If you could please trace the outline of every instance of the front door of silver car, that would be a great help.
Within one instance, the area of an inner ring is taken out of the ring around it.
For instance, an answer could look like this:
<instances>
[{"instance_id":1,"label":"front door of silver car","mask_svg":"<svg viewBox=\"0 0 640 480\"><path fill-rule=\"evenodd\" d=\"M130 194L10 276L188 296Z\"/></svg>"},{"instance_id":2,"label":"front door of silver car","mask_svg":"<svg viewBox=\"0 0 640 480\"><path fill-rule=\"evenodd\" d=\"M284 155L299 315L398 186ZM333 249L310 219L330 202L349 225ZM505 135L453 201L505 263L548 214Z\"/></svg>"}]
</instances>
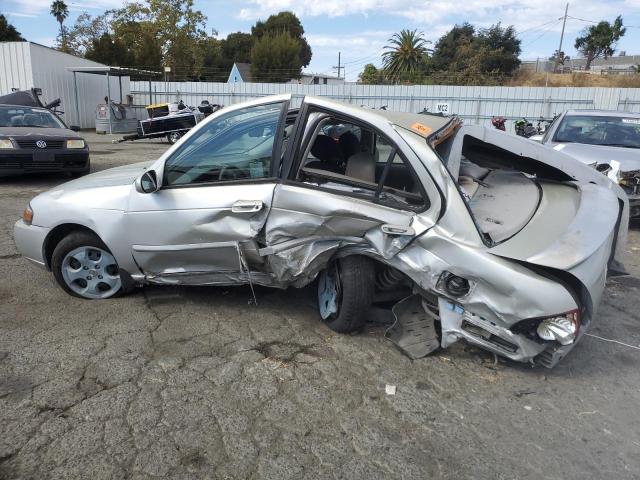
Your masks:
<instances>
[{"instance_id":1,"label":"front door of silver car","mask_svg":"<svg viewBox=\"0 0 640 480\"><path fill-rule=\"evenodd\" d=\"M260 261L254 239L265 223L271 204L284 132L284 121L289 101L278 101L269 103L259 103L241 108L231 108L225 113L212 119L183 139L162 165L158 177L158 190L148 194L138 189L133 192L125 216L132 256L148 281L160 283L207 284L243 283L251 270L260 270Z\"/></svg>"}]
</instances>

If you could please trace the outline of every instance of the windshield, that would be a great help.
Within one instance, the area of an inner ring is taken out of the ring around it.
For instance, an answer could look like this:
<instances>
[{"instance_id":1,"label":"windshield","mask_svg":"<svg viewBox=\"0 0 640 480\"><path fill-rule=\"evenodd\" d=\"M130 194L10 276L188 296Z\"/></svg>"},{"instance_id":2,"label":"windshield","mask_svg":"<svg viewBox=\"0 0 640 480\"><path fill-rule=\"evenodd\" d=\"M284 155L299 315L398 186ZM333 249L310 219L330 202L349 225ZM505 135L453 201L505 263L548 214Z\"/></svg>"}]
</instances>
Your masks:
<instances>
[{"instance_id":1,"label":"windshield","mask_svg":"<svg viewBox=\"0 0 640 480\"><path fill-rule=\"evenodd\" d=\"M25 107L13 107L0 106L0 127L25 127L48 128L66 128L62 121L52 113L44 109Z\"/></svg>"},{"instance_id":2,"label":"windshield","mask_svg":"<svg viewBox=\"0 0 640 480\"><path fill-rule=\"evenodd\" d=\"M571 115L564 118L558 129L554 139L555 142L562 142L635 148L640 148L640 118L629 118L614 116L587 116Z\"/></svg>"}]
</instances>

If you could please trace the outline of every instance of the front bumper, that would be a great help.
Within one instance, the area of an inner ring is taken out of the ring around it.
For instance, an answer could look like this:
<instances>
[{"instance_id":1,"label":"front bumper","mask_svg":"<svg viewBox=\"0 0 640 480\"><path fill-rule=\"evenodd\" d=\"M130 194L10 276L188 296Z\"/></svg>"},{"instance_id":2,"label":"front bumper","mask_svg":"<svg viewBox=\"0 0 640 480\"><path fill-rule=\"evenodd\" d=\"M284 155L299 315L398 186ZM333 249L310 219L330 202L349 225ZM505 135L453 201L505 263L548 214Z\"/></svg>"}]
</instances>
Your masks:
<instances>
[{"instance_id":1,"label":"front bumper","mask_svg":"<svg viewBox=\"0 0 640 480\"><path fill-rule=\"evenodd\" d=\"M521 334L515 333L508 329L501 327L490 321L465 310L460 306L440 297L439 305L442 333L441 346L445 348L461 339L514 361L531 363L549 368L553 367L573 349L583 335L588 329L590 322L583 323L576 338L571 344L563 346L556 342L536 342Z\"/></svg>"},{"instance_id":2,"label":"front bumper","mask_svg":"<svg viewBox=\"0 0 640 480\"><path fill-rule=\"evenodd\" d=\"M48 268L44 256L44 242L51 229L49 228L32 225L26 225L22 219L16 222L14 226L14 240L18 250L26 259L43 268Z\"/></svg>"},{"instance_id":3,"label":"front bumper","mask_svg":"<svg viewBox=\"0 0 640 480\"><path fill-rule=\"evenodd\" d=\"M27 173L84 172L89 168L89 150L71 150L63 149L52 152L45 158L37 157L34 153L18 149L0 152L0 176L17 175Z\"/></svg>"}]
</instances>

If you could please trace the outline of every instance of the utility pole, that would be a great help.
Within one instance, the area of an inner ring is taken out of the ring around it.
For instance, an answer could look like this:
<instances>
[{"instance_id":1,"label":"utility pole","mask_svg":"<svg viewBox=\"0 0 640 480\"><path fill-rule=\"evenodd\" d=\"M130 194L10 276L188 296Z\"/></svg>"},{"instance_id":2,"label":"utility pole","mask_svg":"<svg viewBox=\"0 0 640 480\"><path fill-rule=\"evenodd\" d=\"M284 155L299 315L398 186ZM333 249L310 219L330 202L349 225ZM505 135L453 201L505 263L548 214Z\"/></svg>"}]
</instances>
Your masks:
<instances>
[{"instance_id":1,"label":"utility pole","mask_svg":"<svg viewBox=\"0 0 640 480\"><path fill-rule=\"evenodd\" d=\"M333 67L333 69L337 69L337 72L338 78L341 78L341 71L344 67L341 66L341 52L338 52L338 65Z\"/></svg>"},{"instance_id":2,"label":"utility pole","mask_svg":"<svg viewBox=\"0 0 640 480\"><path fill-rule=\"evenodd\" d=\"M569 3L567 3L565 9L565 13L563 18L563 22L560 40L559 47L556 56L554 68L554 72L556 72L558 64L560 60L560 56L562 52L562 46L566 23Z\"/></svg>"}]
</instances>

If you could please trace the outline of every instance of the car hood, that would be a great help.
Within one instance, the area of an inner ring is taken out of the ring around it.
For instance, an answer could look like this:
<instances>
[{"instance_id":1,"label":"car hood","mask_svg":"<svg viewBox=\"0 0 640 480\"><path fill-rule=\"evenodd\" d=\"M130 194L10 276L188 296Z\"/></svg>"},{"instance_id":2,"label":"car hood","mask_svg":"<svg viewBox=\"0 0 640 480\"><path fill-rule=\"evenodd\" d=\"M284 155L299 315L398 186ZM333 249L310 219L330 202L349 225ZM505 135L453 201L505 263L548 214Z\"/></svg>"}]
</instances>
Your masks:
<instances>
[{"instance_id":1,"label":"car hood","mask_svg":"<svg viewBox=\"0 0 640 480\"><path fill-rule=\"evenodd\" d=\"M60 185L35 197L31 202L34 213L34 224L41 226L48 227L55 223L61 223L54 219L60 217L67 221L72 221L76 218L82 218L82 211L87 209L118 210L125 210L133 183L153 162L149 161L109 169L91 174Z\"/></svg>"},{"instance_id":2,"label":"car hood","mask_svg":"<svg viewBox=\"0 0 640 480\"><path fill-rule=\"evenodd\" d=\"M48 128L26 127L0 127L0 136L21 137L52 137L75 138L82 138L78 133L66 128Z\"/></svg>"},{"instance_id":3,"label":"car hood","mask_svg":"<svg viewBox=\"0 0 640 480\"><path fill-rule=\"evenodd\" d=\"M594 145L571 143L559 143L552 146L556 150L569 155L586 164L591 165L595 163L600 164L609 164L613 161L619 162L621 171L627 171L640 170L640 149Z\"/></svg>"},{"instance_id":4,"label":"car hood","mask_svg":"<svg viewBox=\"0 0 640 480\"><path fill-rule=\"evenodd\" d=\"M52 191L61 191L80 190L125 185L131 185L139 175L140 176L154 161L147 161L111 168L87 175L55 187Z\"/></svg>"}]
</instances>

